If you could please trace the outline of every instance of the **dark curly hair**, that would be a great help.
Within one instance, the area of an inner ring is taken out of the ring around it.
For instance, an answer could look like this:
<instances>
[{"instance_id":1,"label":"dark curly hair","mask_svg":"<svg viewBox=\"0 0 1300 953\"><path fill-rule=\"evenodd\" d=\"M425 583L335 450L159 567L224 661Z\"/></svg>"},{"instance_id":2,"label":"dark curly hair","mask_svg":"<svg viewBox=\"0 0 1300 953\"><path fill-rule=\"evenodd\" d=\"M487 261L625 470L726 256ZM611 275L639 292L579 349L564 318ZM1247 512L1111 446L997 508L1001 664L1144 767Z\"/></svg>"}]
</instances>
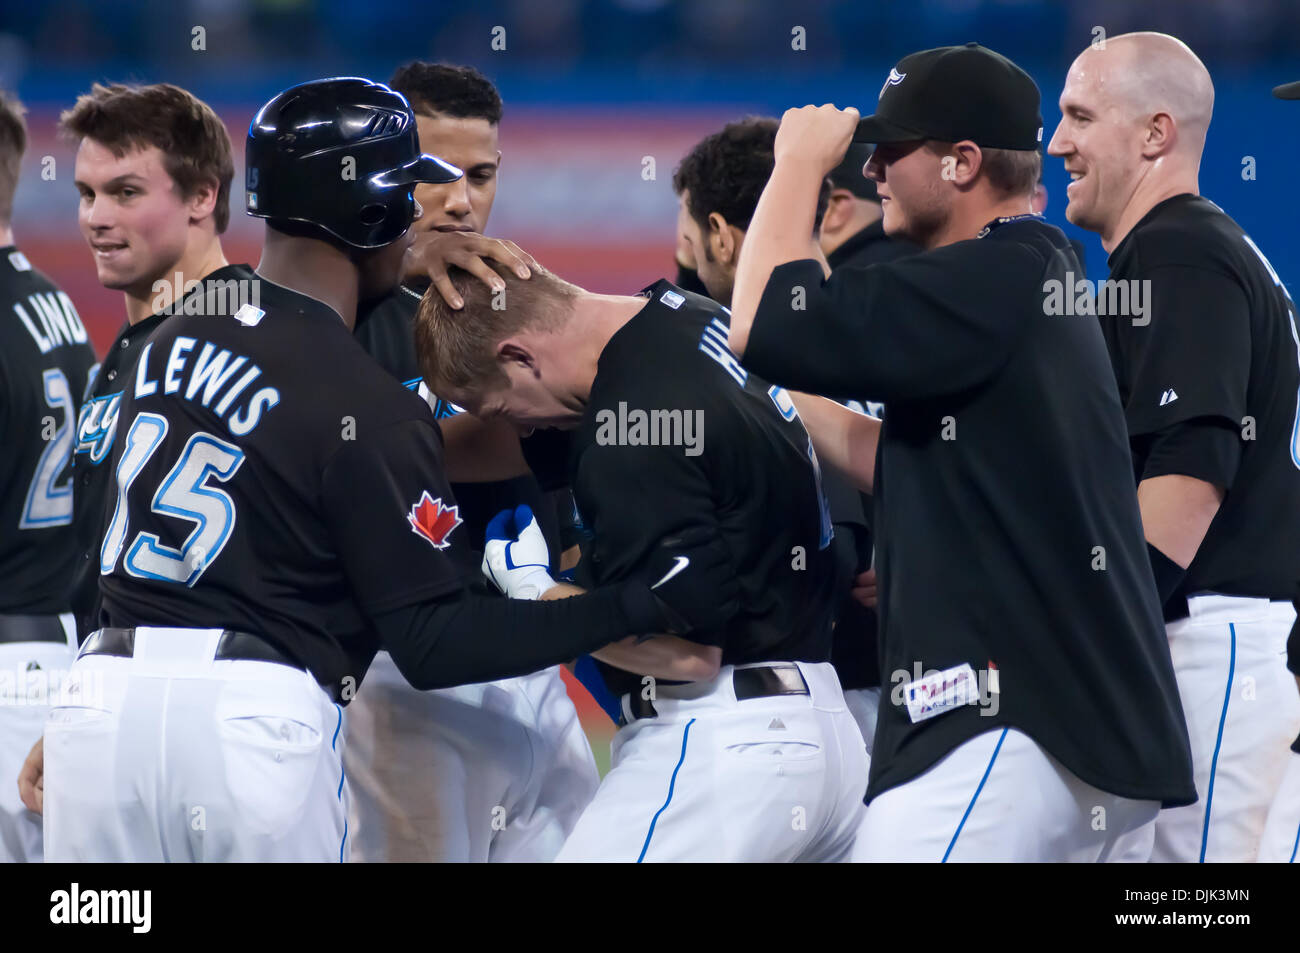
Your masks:
<instances>
[{"instance_id":1,"label":"dark curly hair","mask_svg":"<svg viewBox=\"0 0 1300 953\"><path fill-rule=\"evenodd\" d=\"M417 61L400 66L394 73L388 85L406 97L417 114L483 119L494 125L498 124L502 116L503 106L499 92L492 82L472 67Z\"/></svg>"},{"instance_id":2,"label":"dark curly hair","mask_svg":"<svg viewBox=\"0 0 1300 953\"><path fill-rule=\"evenodd\" d=\"M676 195L689 190L688 210L703 232L708 233L708 216L716 211L728 224L747 230L761 194L774 168L774 146L779 120L769 117L749 116L727 124L719 131L703 139L682 159L673 175L673 188ZM831 189L829 181L823 181L819 195L813 234L818 232L828 204Z\"/></svg>"}]
</instances>

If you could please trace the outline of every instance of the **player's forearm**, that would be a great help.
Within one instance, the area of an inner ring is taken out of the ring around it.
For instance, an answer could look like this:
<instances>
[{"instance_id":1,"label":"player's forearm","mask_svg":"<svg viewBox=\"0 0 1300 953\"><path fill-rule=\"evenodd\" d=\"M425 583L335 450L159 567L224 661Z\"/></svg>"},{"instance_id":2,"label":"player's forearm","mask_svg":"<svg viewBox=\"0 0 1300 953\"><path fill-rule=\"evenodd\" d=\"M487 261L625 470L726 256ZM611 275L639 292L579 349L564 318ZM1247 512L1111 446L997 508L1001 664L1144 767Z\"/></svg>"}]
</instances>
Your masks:
<instances>
[{"instance_id":1,"label":"player's forearm","mask_svg":"<svg viewBox=\"0 0 1300 953\"><path fill-rule=\"evenodd\" d=\"M773 269L783 263L810 258L822 261L824 273L829 273L819 245L813 236L818 198L823 178L814 165L794 160L786 160L777 163L758 203L741 249L733 292L730 328L730 348L736 354L743 357L758 306Z\"/></svg>"},{"instance_id":2,"label":"player's forearm","mask_svg":"<svg viewBox=\"0 0 1300 953\"><path fill-rule=\"evenodd\" d=\"M812 440L819 463L833 469L864 492L873 493L875 460L882 422L877 419L854 411L826 398L791 391L791 397Z\"/></svg>"},{"instance_id":3,"label":"player's forearm","mask_svg":"<svg viewBox=\"0 0 1300 953\"><path fill-rule=\"evenodd\" d=\"M1138 486L1138 498L1146 541L1185 570L1192 562L1224 497L1224 489L1203 481L1177 473L1144 479Z\"/></svg>"},{"instance_id":4,"label":"player's forearm","mask_svg":"<svg viewBox=\"0 0 1300 953\"><path fill-rule=\"evenodd\" d=\"M593 657L615 667L638 674L672 681L693 681L710 679L716 675L720 665L721 648L703 645L670 635L660 635L648 638L631 637L608 645L591 653ZM568 598L582 594L585 590L567 583L559 583L540 597L544 601Z\"/></svg>"},{"instance_id":5,"label":"player's forearm","mask_svg":"<svg viewBox=\"0 0 1300 953\"><path fill-rule=\"evenodd\" d=\"M494 680L528 674L577 657L630 634L661 629L666 624L651 592L642 585L631 583L607 587L567 599L544 602L481 597L465 592L433 602L406 607L375 617L375 626L401 673L416 689L427 690Z\"/></svg>"},{"instance_id":6,"label":"player's forearm","mask_svg":"<svg viewBox=\"0 0 1300 953\"><path fill-rule=\"evenodd\" d=\"M634 637L610 644L590 654L597 659L615 667L637 674L671 681L695 681L711 679L717 675L721 662L721 648L703 645L673 636L663 635L639 641Z\"/></svg>"}]
</instances>

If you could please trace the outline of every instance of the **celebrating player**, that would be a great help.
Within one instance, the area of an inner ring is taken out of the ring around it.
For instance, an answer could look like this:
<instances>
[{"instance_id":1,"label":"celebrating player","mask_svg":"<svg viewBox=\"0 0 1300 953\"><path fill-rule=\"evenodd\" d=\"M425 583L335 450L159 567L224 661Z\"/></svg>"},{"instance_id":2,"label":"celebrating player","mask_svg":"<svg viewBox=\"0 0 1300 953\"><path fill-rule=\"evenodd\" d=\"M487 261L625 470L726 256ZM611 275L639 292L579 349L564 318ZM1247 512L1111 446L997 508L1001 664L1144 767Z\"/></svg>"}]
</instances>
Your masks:
<instances>
[{"instance_id":1,"label":"celebrating player","mask_svg":"<svg viewBox=\"0 0 1300 953\"><path fill-rule=\"evenodd\" d=\"M1284 645L1296 614L1291 602L1300 576L1300 450L1296 446L1298 367L1294 306L1276 273L1250 238L1220 208L1199 195L1197 177L1215 93L1207 70L1187 45L1165 34L1141 33L1108 38L1104 49L1087 49L1071 66L1060 101L1063 118L1048 147L1070 174L1068 220L1100 234L1111 265L1109 302L1101 321L1123 401L1145 536L1167 624L1168 640L1191 741L1198 803L1160 814L1152 861L1254 861L1267 815L1285 770L1288 745L1300 729L1300 693L1285 666Z\"/></svg>"},{"instance_id":2,"label":"celebrating player","mask_svg":"<svg viewBox=\"0 0 1300 953\"><path fill-rule=\"evenodd\" d=\"M0 461L0 682L6 686L0 704L0 862L41 861L41 819L23 805L13 782L28 750L40 738L50 699L75 655L76 641L68 594L77 553L72 529L73 487L69 469L78 401L95 358L81 321L69 297L34 268L15 244L11 225L15 191L27 138L22 105L0 93L0 441L6 450Z\"/></svg>"},{"instance_id":3,"label":"celebrating player","mask_svg":"<svg viewBox=\"0 0 1300 953\"><path fill-rule=\"evenodd\" d=\"M343 712L381 641L412 685L430 688L526 673L634 633L713 625L735 609L726 554L716 545L663 547L647 566L659 586L633 581L559 603L535 606L467 594L454 561L458 512L442 474L437 426L426 404L365 355L351 334L358 299L394 286L416 208L411 191L417 182L450 182L460 171L419 151L414 116L403 97L367 79L333 79L295 86L266 103L250 124L246 155L248 213L267 219L260 304L225 318L180 313L159 326L141 355L121 404L122 434L112 453L118 493L99 558L106 625L86 639L73 671L101 688L95 702L53 708L45 733L45 829L48 857L58 860L346 860L347 787L341 764ZM690 568L668 576L680 559Z\"/></svg>"},{"instance_id":4,"label":"celebrating player","mask_svg":"<svg viewBox=\"0 0 1300 953\"><path fill-rule=\"evenodd\" d=\"M60 117L61 132L78 143L74 178L80 197L79 224L103 286L122 291L127 318L94 375L79 414L74 461L74 524L80 549L73 598L80 638L99 626L99 551L112 494L110 462L120 404L148 336L173 312L214 310L229 315L242 306L241 297L251 296L251 267L227 264L220 238L229 223L229 195L234 166L227 129L210 107L183 89L167 84L143 86L97 84Z\"/></svg>"},{"instance_id":5,"label":"celebrating player","mask_svg":"<svg viewBox=\"0 0 1300 953\"><path fill-rule=\"evenodd\" d=\"M727 307L731 305L736 263L761 192L772 172L778 120L766 117L750 117L730 123L697 143L683 159L674 174L673 187L679 198L677 239L697 266L708 296ZM822 480L836 533L832 545L836 600L832 661L849 705L870 752L880 683L873 611L850 599L853 576L871 563L870 532L860 494L837 473L825 473ZM837 213L835 248L845 245L851 254L860 244L852 229L862 221L847 190L839 188L839 199L829 182L820 190L813 231L825 249L827 241L821 231L823 216L833 205ZM905 244L882 238L870 243L878 255L903 253ZM854 173L863 179L861 161Z\"/></svg>"},{"instance_id":6,"label":"celebrating player","mask_svg":"<svg viewBox=\"0 0 1300 953\"><path fill-rule=\"evenodd\" d=\"M367 673L366 690L348 707L345 767L352 782L354 813L352 860L435 861L548 861L554 858L600 781L588 741L556 667L511 679L423 692L410 687L387 652L380 651ZM463 237L474 249L482 239L496 194L500 157L497 132L503 105L493 84L472 68L414 62L397 70L389 84L412 104L422 151L440 156L465 171L454 183L418 183L414 194L422 214L411 224L416 241L442 248ZM464 545L474 549L490 517L502 508L528 503L545 518L541 492L521 454L517 430L504 421L481 421L445 400L430 400L445 438L448 473L464 524ZM414 354L414 319L421 295L431 281L409 281L358 315L357 341L401 381L421 382ZM421 256L406 256L427 270L430 249ZM517 246L501 241L501 258Z\"/></svg>"},{"instance_id":7,"label":"celebrating player","mask_svg":"<svg viewBox=\"0 0 1300 953\"><path fill-rule=\"evenodd\" d=\"M820 489L816 458L788 394L742 369L726 346L725 308L661 280L636 297L591 294L539 268L527 283L498 268L505 283L506 308L494 308L493 295L466 275L453 277L467 304L461 312L447 308L439 296L426 293L417 322L417 349L430 386L478 415L527 426L573 428L572 483L579 511L594 536L580 571L584 580L606 585L634 576L665 539L695 531L718 538L731 555L739 577L741 607L734 617L685 638L630 639L595 652L610 691L621 698L623 720L612 746L612 767L560 854L558 861L846 860L862 807L867 755L828 660L832 603L831 524ZM538 533L517 525L523 537L508 554L497 551L493 575L511 595L565 595L546 575L547 554Z\"/></svg>"},{"instance_id":8,"label":"celebrating player","mask_svg":"<svg viewBox=\"0 0 1300 953\"><path fill-rule=\"evenodd\" d=\"M1096 323L1046 316L1044 290L1063 281L1074 258L1063 234L1029 211L1039 167L1039 94L1031 78L1008 59L975 44L923 51L901 59L883 85L874 117L822 106L787 111L776 142L776 165L750 227L737 274L731 340L749 368L787 386L820 393L854 393L885 402L884 423L815 397L800 405L823 458L874 491L883 660L891 697L881 702L865 819L854 854L860 860L1113 860L1120 834L1151 823L1161 804L1183 805L1195 800L1186 736L1145 553L1118 397ZM821 178L840 161L856 131L857 139L879 143L867 167L883 200L885 233L909 236L928 250L890 263L839 270L827 279L808 236Z\"/></svg>"}]
</instances>

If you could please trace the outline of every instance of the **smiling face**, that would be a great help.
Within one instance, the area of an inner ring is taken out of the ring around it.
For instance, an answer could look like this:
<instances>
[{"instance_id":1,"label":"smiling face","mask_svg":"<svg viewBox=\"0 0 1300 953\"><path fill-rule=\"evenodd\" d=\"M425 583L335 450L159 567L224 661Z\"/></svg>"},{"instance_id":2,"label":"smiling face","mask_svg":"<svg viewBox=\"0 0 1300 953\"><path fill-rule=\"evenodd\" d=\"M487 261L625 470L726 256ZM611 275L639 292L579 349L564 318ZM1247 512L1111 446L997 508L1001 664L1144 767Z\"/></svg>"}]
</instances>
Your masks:
<instances>
[{"instance_id":1,"label":"smiling face","mask_svg":"<svg viewBox=\"0 0 1300 953\"><path fill-rule=\"evenodd\" d=\"M463 170L465 176L456 182L438 185L423 183L415 189L415 197L424 213L414 226L418 230L465 231L484 232L495 197L501 156L498 143L498 127L485 119L417 115L417 126L421 152L439 157Z\"/></svg>"},{"instance_id":2,"label":"smiling face","mask_svg":"<svg viewBox=\"0 0 1300 953\"><path fill-rule=\"evenodd\" d=\"M99 279L105 287L147 295L156 280L170 277L186 251L193 201L184 199L163 164L163 153L155 146L127 151L120 157L93 139L83 138L75 161L75 184L81 196L78 219L81 232L91 247Z\"/></svg>"},{"instance_id":3,"label":"smiling face","mask_svg":"<svg viewBox=\"0 0 1300 953\"><path fill-rule=\"evenodd\" d=\"M942 189L941 156L924 147L923 140L879 144L864 168L865 174L876 182L881 203L883 229L887 235L905 237L928 248L950 218L950 209Z\"/></svg>"},{"instance_id":4,"label":"smiling face","mask_svg":"<svg viewBox=\"0 0 1300 953\"><path fill-rule=\"evenodd\" d=\"M1080 227L1106 235L1114 229L1137 186L1143 166L1142 149L1146 126L1143 118L1124 108L1112 93L1113 80L1105 73L1112 65L1099 51L1089 50L1076 59L1070 70L1059 102L1063 116L1048 146L1048 154L1062 158L1072 181L1067 190L1068 203L1065 213L1068 220Z\"/></svg>"}]
</instances>

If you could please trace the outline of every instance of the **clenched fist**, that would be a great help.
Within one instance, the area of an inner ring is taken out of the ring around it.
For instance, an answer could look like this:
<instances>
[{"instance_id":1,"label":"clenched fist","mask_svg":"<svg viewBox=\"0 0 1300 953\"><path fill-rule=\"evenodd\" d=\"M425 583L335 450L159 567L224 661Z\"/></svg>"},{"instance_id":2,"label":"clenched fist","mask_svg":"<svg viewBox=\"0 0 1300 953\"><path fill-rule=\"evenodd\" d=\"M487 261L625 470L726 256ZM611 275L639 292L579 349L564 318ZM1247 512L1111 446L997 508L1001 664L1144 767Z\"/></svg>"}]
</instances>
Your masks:
<instances>
[{"instance_id":1,"label":"clenched fist","mask_svg":"<svg viewBox=\"0 0 1300 953\"><path fill-rule=\"evenodd\" d=\"M776 162L795 161L814 166L823 177L840 163L848 149L860 118L859 111L852 106L842 110L830 104L788 109L783 115L775 141L774 152Z\"/></svg>"}]
</instances>

